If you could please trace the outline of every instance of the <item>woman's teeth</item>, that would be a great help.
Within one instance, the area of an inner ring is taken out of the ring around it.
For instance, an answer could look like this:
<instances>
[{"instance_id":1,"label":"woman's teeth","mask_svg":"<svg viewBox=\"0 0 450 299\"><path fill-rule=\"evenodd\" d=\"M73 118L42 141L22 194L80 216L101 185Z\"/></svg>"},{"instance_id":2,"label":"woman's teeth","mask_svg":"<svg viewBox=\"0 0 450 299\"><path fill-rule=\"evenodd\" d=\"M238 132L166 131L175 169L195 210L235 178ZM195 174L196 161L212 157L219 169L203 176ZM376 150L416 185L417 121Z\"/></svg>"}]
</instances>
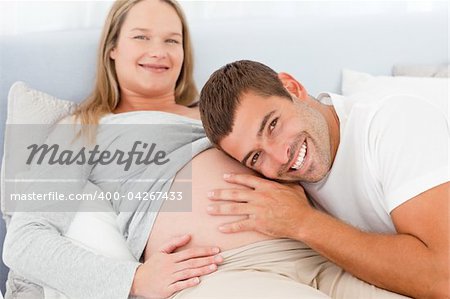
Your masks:
<instances>
[{"instance_id":1,"label":"woman's teeth","mask_svg":"<svg viewBox=\"0 0 450 299\"><path fill-rule=\"evenodd\" d=\"M300 169L303 164L305 156L306 156L307 147L306 142L304 142L301 147L300 151L296 161L292 167L291 168L292 170L296 170Z\"/></svg>"}]
</instances>

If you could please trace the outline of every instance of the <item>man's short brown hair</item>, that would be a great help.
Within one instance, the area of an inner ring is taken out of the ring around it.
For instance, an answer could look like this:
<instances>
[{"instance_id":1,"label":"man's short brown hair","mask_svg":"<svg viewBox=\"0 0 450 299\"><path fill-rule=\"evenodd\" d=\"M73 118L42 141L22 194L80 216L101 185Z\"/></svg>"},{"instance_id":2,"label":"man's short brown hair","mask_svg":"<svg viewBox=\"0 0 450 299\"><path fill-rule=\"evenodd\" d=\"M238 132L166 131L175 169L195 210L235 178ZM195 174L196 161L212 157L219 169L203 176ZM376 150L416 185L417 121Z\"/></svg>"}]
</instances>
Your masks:
<instances>
[{"instance_id":1,"label":"man's short brown hair","mask_svg":"<svg viewBox=\"0 0 450 299\"><path fill-rule=\"evenodd\" d=\"M272 96L280 96L292 100L290 94L284 87L276 72L267 66L258 62L246 60L240 60L226 65L214 72L210 77L202 89L200 95L200 101L199 105L201 117L206 134L212 143L220 148L219 142L231 133L234 122L235 112L240 102L240 97L247 92L252 92L265 98Z\"/></svg>"}]
</instances>

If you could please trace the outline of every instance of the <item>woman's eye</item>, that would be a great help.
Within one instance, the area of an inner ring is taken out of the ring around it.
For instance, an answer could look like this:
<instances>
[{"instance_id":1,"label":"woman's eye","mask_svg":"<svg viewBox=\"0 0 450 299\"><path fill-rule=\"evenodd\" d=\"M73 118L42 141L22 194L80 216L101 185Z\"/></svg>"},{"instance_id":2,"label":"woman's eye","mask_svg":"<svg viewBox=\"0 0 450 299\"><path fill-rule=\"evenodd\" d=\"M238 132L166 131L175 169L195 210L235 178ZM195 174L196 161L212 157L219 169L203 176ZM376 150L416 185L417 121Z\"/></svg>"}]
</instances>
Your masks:
<instances>
[{"instance_id":1,"label":"woman's eye","mask_svg":"<svg viewBox=\"0 0 450 299\"><path fill-rule=\"evenodd\" d=\"M256 163L260 155L259 151L258 153L255 153L252 158L251 162L251 166L254 166Z\"/></svg>"},{"instance_id":2,"label":"woman's eye","mask_svg":"<svg viewBox=\"0 0 450 299\"><path fill-rule=\"evenodd\" d=\"M144 40L148 40L149 38L143 35L138 35L140 36L135 36L134 39Z\"/></svg>"},{"instance_id":3,"label":"woman's eye","mask_svg":"<svg viewBox=\"0 0 450 299\"><path fill-rule=\"evenodd\" d=\"M278 118L276 118L270 123L269 128L269 132L272 132L275 128L277 124Z\"/></svg>"},{"instance_id":4,"label":"woman's eye","mask_svg":"<svg viewBox=\"0 0 450 299\"><path fill-rule=\"evenodd\" d=\"M172 39L169 39L165 42L169 43L178 44L180 43L178 40Z\"/></svg>"}]
</instances>

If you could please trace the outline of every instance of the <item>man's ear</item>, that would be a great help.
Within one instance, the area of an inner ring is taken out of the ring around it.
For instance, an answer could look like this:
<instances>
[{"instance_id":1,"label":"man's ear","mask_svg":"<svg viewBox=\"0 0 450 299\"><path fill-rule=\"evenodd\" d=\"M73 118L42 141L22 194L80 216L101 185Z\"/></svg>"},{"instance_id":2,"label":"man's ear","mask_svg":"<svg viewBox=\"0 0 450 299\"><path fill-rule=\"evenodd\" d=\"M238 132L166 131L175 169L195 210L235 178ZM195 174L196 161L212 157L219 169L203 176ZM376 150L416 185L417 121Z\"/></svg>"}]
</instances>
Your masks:
<instances>
[{"instance_id":1,"label":"man's ear","mask_svg":"<svg viewBox=\"0 0 450 299\"><path fill-rule=\"evenodd\" d=\"M283 85L288 91L299 99L307 99L308 95L307 91L300 82L299 82L293 77L287 73L280 72L278 75L279 78L283 84Z\"/></svg>"}]
</instances>

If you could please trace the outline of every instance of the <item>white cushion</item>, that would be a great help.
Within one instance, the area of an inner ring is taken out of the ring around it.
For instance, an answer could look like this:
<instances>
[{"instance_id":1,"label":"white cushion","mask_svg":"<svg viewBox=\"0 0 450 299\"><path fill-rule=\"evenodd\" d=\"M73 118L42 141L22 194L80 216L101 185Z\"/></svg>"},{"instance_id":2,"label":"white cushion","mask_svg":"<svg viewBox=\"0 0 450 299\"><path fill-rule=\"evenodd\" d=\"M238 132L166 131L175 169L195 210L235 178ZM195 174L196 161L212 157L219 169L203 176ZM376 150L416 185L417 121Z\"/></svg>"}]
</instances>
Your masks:
<instances>
[{"instance_id":1,"label":"white cushion","mask_svg":"<svg viewBox=\"0 0 450 299\"><path fill-rule=\"evenodd\" d=\"M446 78L408 77L375 76L365 73L344 69L342 80L342 94L345 96L364 96L368 95L381 97L394 94L405 94L417 96L426 99L434 105L441 109L448 119L448 93L450 84L450 80Z\"/></svg>"},{"instance_id":2,"label":"white cushion","mask_svg":"<svg viewBox=\"0 0 450 299\"><path fill-rule=\"evenodd\" d=\"M8 96L7 115L5 132L4 149L5 149L2 163L0 183L1 193L1 198L5 199L5 185L4 181L6 164L5 161L12 161L10 155L14 155L14 147L13 143L20 142L17 138L24 139L31 144L42 144L47 137L50 129L56 122L72 113L76 107L75 103L68 101L59 99L43 92L33 89L23 82L18 81L11 86ZM26 171L30 168L24 164L20 168L15 166L15 173ZM6 222L9 223L9 217L8 213L4 213ZM39 125L34 131L31 125ZM19 131L21 136L13 136ZM8 128L8 126L15 126L14 130L12 127Z\"/></svg>"},{"instance_id":3,"label":"white cushion","mask_svg":"<svg viewBox=\"0 0 450 299\"><path fill-rule=\"evenodd\" d=\"M62 100L40 91L33 89L23 82L19 81L14 83L10 89L8 96L7 114L4 145L4 160L10 154L14 154L14 143L21 142L15 138L25 139L30 144L41 144L45 141L52 126L57 122L66 116L70 115L76 109L76 104L70 101ZM4 175L3 170L5 164L3 160L2 165L2 176ZM24 169L17 169L18 172L27 170L24 165ZM21 136L13 136L19 132Z\"/></svg>"},{"instance_id":4,"label":"white cushion","mask_svg":"<svg viewBox=\"0 0 450 299\"><path fill-rule=\"evenodd\" d=\"M40 91L30 88L26 83L18 81L13 84L9 92L8 99L7 119L6 124L53 124L64 117L72 113L76 107L75 103L70 101L62 100Z\"/></svg>"},{"instance_id":5,"label":"white cushion","mask_svg":"<svg viewBox=\"0 0 450 299\"><path fill-rule=\"evenodd\" d=\"M401 76L422 77L450 77L450 64L430 65L407 65L399 64L394 66L392 72L392 76Z\"/></svg>"}]
</instances>

